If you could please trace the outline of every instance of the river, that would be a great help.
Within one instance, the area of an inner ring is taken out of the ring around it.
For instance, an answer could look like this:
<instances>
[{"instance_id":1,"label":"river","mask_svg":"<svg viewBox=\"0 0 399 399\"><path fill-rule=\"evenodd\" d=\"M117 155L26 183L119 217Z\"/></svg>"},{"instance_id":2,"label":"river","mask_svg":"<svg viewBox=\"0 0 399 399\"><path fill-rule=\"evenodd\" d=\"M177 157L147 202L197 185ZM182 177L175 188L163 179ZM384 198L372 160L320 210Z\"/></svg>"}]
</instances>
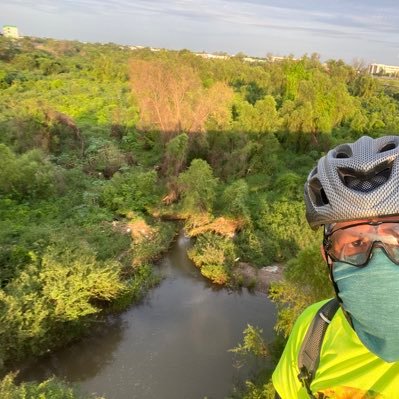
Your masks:
<instances>
[{"instance_id":1,"label":"river","mask_svg":"<svg viewBox=\"0 0 399 399\"><path fill-rule=\"evenodd\" d=\"M275 308L265 295L252 293L247 290L233 291L210 284L199 272L188 258L186 252L191 242L181 232L174 244L158 265L159 271L164 278L159 285L149 293L143 301L119 315L109 317L105 324L96 328L94 334L42 358L23 371L21 377L25 380L41 380L53 375L78 384L84 392L96 393L110 399L214 399L223 398L231 392L232 387L250 371L236 366L234 356L228 349L235 347L242 339L242 333L248 324L262 327L266 340L271 341L274 336L273 330L276 314Z\"/></svg>"}]
</instances>

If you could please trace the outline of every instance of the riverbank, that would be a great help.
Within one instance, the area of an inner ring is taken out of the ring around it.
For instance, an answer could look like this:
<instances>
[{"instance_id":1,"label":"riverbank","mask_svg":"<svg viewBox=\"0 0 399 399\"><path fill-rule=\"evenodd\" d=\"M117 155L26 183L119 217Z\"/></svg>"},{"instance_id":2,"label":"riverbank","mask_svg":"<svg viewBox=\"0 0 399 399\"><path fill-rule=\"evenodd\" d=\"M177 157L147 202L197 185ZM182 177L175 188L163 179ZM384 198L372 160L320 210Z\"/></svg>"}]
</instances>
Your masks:
<instances>
[{"instance_id":1,"label":"riverbank","mask_svg":"<svg viewBox=\"0 0 399 399\"><path fill-rule=\"evenodd\" d=\"M69 345L58 351L50 352L22 371L19 378L23 381L43 381L53 374L62 380L78 384L81 391L107 398L129 399L133 397L143 399L160 398L164 399L185 398L225 398L230 394L233 386L239 381L243 384L256 369L256 362L237 368L235 355L229 350L242 341L242 334L248 324L258 327L264 331L265 340L270 343L275 337L274 326L277 312L274 304L264 295L255 295L247 290L234 290L216 286L202 277L200 270L194 267L187 254L193 242L181 231L170 247L154 267L161 277L160 284L149 292L139 306L131 306L125 311L108 318L109 322L101 325L88 336Z\"/></svg>"},{"instance_id":2,"label":"riverbank","mask_svg":"<svg viewBox=\"0 0 399 399\"><path fill-rule=\"evenodd\" d=\"M244 262L238 262L233 273L233 277L235 281L237 281L239 285L245 286L253 289L257 292L268 294L269 288L272 283L278 282L283 280L284 269L284 265L280 264L275 264L268 266L260 268L255 267L248 263Z\"/></svg>"}]
</instances>

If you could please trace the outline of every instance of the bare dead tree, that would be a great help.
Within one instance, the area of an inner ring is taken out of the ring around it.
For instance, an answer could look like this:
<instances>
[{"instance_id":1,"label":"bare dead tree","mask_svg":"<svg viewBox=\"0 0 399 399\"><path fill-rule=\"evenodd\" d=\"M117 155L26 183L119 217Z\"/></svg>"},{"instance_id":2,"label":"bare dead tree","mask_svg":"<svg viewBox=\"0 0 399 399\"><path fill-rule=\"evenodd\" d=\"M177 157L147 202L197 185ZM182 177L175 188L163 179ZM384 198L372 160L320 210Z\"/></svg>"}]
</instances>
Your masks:
<instances>
[{"instance_id":1,"label":"bare dead tree","mask_svg":"<svg viewBox=\"0 0 399 399\"><path fill-rule=\"evenodd\" d=\"M208 89L204 88L197 72L191 67L159 60L135 60L130 63L130 81L132 89L137 99L140 109L140 127L144 129L160 129L169 139L169 135L184 132L191 133L204 131L206 122L210 116L219 117L226 114L233 95L232 91L225 83L218 83Z\"/></svg>"}]
</instances>

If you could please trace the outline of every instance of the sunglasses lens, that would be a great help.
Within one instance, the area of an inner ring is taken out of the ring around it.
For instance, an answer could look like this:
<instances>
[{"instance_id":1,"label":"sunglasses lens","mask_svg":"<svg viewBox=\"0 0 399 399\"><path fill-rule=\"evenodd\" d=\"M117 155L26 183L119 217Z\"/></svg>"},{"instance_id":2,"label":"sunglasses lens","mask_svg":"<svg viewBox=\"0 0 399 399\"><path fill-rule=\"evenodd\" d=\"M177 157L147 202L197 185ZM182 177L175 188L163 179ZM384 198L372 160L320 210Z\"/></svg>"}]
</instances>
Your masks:
<instances>
[{"instance_id":1,"label":"sunglasses lens","mask_svg":"<svg viewBox=\"0 0 399 399\"><path fill-rule=\"evenodd\" d=\"M399 245L394 246L385 244L384 247L388 255L392 261L398 264L399 264Z\"/></svg>"},{"instance_id":2,"label":"sunglasses lens","mask_svg":"<svg viewBox=\"0 0 399 399\"><path fill-rule=\"evenodd\" d=\"M337 230L330 235L328 239L329 244L327 251L334 259L348 263L357 266L361 266L366 264L369 258L373 246L380 246L384 248L387 254L394 262L399 264L399 223L386 222L378 225L370 224L361 224L345 227Z\"/></svg>"}]
</instances>

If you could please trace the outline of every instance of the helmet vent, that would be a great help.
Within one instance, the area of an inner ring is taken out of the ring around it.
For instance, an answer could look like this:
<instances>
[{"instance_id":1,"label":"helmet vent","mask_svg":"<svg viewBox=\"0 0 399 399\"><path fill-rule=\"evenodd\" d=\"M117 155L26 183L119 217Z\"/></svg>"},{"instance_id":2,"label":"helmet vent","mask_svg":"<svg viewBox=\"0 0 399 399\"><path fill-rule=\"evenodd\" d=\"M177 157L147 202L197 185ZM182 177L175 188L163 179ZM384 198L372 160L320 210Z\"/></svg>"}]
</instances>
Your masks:
<instances>
[{"instance_id":1,"label":"helmet vent","mask_svg":"<svg viewBox=\"0 0 399 399\"><path fill-rule=\"evenodd\" d=\"M309 179L310 179L315 176L318 172L318 170L317 165L311 172L309 175Z\"/></svg>"},{"instance_id":2,"label":"helmet vent","mask_svg":"<svg viewBox=\"0 0 399 399\"><path fill-rule=\"evenodd\" d=\"M341 180L345 186L352 190L366 193L374 190L386 183L390 177L392 168L390 163L383 163L378 169L366 174L353 170L354 169L341 168L338 170Z\"/></svg>"},{"instance_id":3,"label":"helmet vent","mask_svg":"<svg viewBox=\"0 0 399 399\"><path fill-rule=\"evenodd\" d=\"M329 201L325 192L323 188L320 189L320 195L324 206L325 205L329 203Z\"/></svg>"},{"instance_id":4,"label":"helmet vent","mask_svg":"<svg viewBox=\"0 0 399 399\"><path fill-rule=\"evenodd\" d=\"M352 152L351 148L347 145L341 145L335 150L335 154L334 157L338 159L352 158Z\"/></svg>"},{"instance_id":5,"label":"helmet vent","mask_svg":"<svg viewBox=\"0 0 399 399\"><path fill-rule=\"evenodd\" d=\"M397 143L391 142L387 144L382 147L379 151L379 153L385 152L388 151L395 149L397 145L395 144Z\"/></svg>"},{"instance_id":6,"label":"helmet vent","mask_svg":"<svg viewBox=\"0 0 399 399\"><path fill-rule=\"evenodd\" d=\"M335 158L341 159L345 158L349 158L348 154L341 152L336 154Z\"/></svg>"},{"instance_id":7,"label":"helmet vent","mask_svg":"<svg viewBox=\"0 0 399 399\"><path fill-rule=\"evenodd\" d=\"M323 188L319 179L318 178L314 178L310 180L309 185L309 191L312 202L317 206L323 206L329 204L329 201L327 196Z\"/></svg>"}]
</instances>

